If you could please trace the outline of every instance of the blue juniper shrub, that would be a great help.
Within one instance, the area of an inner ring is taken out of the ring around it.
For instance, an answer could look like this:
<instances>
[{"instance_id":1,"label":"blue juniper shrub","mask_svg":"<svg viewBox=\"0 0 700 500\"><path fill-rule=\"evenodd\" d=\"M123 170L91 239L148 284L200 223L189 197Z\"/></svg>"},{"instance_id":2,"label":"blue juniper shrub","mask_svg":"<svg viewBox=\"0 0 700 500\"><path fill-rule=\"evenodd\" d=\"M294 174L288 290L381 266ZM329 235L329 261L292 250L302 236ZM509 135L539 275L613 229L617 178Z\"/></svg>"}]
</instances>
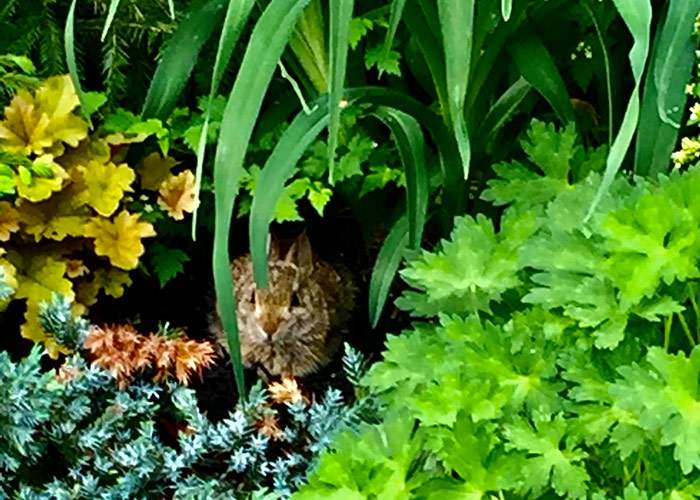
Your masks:
<instances>
[{"instance_id":1,"label":"blue juniper shrub","mask_svg":"<svg viewBox=\"0 0 700 500\"><path fill-rule=\"evenodd\" d=\"M36 345L25 359L15 364L6 353L0 353L0 499L44 500L55 499L208 499L251 498L266 500L287 498L305 480L307 472L338 429L356 424L365 405L344 403L339 391L330 387L318 402L303 400L276 408L269 404L266 390L259 384L254 388L246 405L239 405L222 421L212 422L198 407L194 390L172 382L156 384L141 379L120 390L110 373L89 363L78 353L69 357L58 371L42 372L43 347ZM79 346L87 331L88 323L71 315L69 301L55 296L53 301L42 308L41 324L67 345ZM259 422L265 416L282 417L276 440L259 432ZM357 352L350 350L351 366L360 366L363 361Z\"/></svg>"}]
</instances>

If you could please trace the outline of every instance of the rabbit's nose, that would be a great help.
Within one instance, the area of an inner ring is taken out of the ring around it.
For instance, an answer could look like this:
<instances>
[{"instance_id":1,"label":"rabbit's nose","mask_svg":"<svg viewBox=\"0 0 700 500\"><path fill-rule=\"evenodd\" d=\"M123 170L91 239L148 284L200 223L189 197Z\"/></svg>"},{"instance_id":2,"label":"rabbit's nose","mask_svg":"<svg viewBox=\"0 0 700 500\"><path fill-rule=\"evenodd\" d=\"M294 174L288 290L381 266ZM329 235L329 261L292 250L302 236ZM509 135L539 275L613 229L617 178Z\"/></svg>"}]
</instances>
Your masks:
<instances>
[{"instance_id":1,"label":"rabbit's nose","mask_svg":"<svg viewBox=\"0 0 700 500\"><path fill-rule=\"evenodd\" d=\"M263 330L268 337L270 337L275 333L276 333L278 327L278 323L273 321L264 321L261 325L262 330Z\"/></svg>"}]
</instances>

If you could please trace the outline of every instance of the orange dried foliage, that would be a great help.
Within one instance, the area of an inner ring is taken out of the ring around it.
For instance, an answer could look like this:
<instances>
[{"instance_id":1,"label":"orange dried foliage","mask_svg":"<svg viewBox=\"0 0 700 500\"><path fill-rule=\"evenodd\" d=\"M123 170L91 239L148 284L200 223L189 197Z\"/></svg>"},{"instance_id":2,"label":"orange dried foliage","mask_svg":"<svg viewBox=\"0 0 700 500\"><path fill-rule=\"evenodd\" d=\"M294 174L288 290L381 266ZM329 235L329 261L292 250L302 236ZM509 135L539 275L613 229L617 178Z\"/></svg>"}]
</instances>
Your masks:
<instances>
[{"instance_id":1,"label":"orange dried foliage","mask_svg":"<svg viewBox=\"0 0 700 500\"><path fill-rule=\"evenodd\" d=\"M256 427L259 433L274 441L281 440L284 436L284 431L279 426L279 420L276 415L266 414L259 419L256 423Z\"/></svg>"},{"instance_id":2,"label":"orange dried foliage","mask_svg":"<svg viewBox=\"0 0 700 500\"><path fill-rule=\"evenodd\" d=\"M120 387L126 387L135 374L151 365L157 370L152 380L161 381L172 375L182 384L188 384L193 374L199 374L213 364L215 355L213 345L206 341L200 342L182 337L170 338L153 334L146 336L135 331L131 326L119 325L92 328L86 339L85 346L91 353L95 363L111 372L117 380Z\"/></svg>"},{"instance_id":3,"label":"orange dried foliage","mask_svg":"<svg viewBox=\"0 0 700 500\"><path fill-rule=\"evenodd\" d=\"M296 380L292 377L283 377L280 382L274 382L268 385L268 390L270 397L274 403L283 404L290 402L296 403L304 399L304 397L300 389Z\"/></svg>"}]
</instances>

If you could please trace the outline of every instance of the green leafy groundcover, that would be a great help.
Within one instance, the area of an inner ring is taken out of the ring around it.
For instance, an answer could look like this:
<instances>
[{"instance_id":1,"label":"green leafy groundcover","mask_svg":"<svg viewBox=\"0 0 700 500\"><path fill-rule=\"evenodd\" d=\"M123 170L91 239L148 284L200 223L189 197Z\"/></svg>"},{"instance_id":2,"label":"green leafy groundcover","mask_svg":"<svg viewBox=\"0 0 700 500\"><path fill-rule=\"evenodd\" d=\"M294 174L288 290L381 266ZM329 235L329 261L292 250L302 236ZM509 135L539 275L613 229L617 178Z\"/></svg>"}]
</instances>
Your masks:
<instances>
[{"instance_id":1,"label":"green leafy groundcover","mask_svg":"<svg viewBox=\"0 0 700 500\"><path fill-rule=\"evenodd\" d=\"M567 498L682 499L700 497L700 403L698 392L700 366L700 310L697 303L700 247L700 167L652 180L617 178L589 221L582 223L601 181L606 150L583 148L573 128L557 131L550 125L535 121L522 145L527 159L495 166L500 178L492 181L483 198L507 207L496 227L485 216L459 218L449 240L412 261L401 274L415 290L406 292L398 303L417 317L413 330L389 338L383 361L373 367L362 382L385 404L383 421L340 435L295 499L394 499Z\"/></svg>"}]
</instances>

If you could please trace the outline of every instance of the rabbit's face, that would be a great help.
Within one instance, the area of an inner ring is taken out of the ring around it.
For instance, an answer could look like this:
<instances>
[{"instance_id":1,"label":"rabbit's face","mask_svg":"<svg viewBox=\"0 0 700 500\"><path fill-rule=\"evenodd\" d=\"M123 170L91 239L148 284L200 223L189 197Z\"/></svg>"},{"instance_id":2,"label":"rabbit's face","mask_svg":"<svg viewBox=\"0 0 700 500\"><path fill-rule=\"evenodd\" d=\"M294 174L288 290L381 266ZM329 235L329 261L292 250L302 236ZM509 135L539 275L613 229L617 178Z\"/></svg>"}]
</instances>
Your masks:
<instances>
[{"instance_id":1,"label":"rabbit's face","mask_svg":"<svg viewBox=\"0 0 700 500\"><path fill-rule=\"evenodd\" d=\"M311 373L327 363L340 344L340 337L331 333L331 320L338 322L341 294L347 304L346 310L352 307L353 299L351 288L344 288L340 276L328 263L314 259L307 236L301 234L284 253L275 241L270 247L268 254L268 289L256 289L250 255L244 255L235 259L230 265L235 284L240 345L242 357L246 365L262 367L269 375L301 376ZM212 331L223 349L228 351L228 342L217 312L216 320L212 322Z\"/></svg>"},{"instance_id":2,"label":"rabbit's face","mask_svg":"<svg viewBox=\"0 0 700 500\"><path fill-rule=\"evenodd\" d=\"M269 289L254 288L248 297L241 297L248 300L257 331L261 338L272 341L282 333L287 331L294 326L300 315L303 315L302 296L305 304L308 300L300 286L299 271L293 264L281 263L273 263L269 269Z\"/></svg>"},{"instance_id":3,"label":"rabbit's face","mask_svg":"<svg viewBox=\"0 0 700 500\"><path fill-rule=\"evenodd\" d=\"M294 263L279 260L269 263L268 274L269 289L257 289L253 280L237 280L237 298L239 323L242 333L256 343L263 344L280 344L301 339L316 331L324 331L329 327L326 301L319 286L309 279L310 271ZM245 274L252 273L252 264L247 260Z\"/></svg>"}]
</instances>

